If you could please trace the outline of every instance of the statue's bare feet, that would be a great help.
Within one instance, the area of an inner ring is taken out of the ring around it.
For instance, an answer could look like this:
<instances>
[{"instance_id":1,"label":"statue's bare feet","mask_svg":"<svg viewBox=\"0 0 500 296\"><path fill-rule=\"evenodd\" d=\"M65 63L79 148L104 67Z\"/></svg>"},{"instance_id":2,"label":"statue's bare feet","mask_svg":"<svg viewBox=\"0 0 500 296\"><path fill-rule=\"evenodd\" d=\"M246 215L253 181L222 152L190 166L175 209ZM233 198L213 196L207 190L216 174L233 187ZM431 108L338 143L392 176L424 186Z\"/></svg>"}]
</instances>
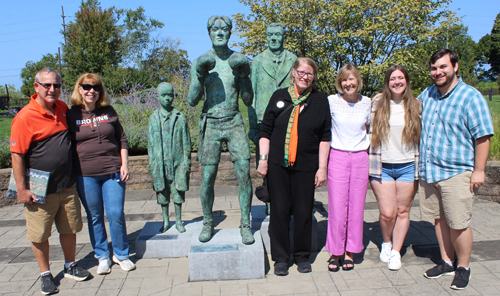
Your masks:
<instances>
[{"instance_id":1,"label":"statue's bare feet","mask_svg":"<svg viewBox=\"0 0 500 296\"><path fill-rule=\"evenodd\" d=\"M176 226L175 226L178 232L181 233L185 232L186 230L183 224L181 223L177 223L176 221Z\"/></svg>"},{"instance_id":2,"label":"statue's bare feet","mask_svg":"<svg viewBox=\"0 0 500 296\"><path fill-rule=\"evenodd\" d=\"M171 227L169 222L167 222L160 228L159 232L162 233L166 232Z\"/></svg>"}]
</instances>

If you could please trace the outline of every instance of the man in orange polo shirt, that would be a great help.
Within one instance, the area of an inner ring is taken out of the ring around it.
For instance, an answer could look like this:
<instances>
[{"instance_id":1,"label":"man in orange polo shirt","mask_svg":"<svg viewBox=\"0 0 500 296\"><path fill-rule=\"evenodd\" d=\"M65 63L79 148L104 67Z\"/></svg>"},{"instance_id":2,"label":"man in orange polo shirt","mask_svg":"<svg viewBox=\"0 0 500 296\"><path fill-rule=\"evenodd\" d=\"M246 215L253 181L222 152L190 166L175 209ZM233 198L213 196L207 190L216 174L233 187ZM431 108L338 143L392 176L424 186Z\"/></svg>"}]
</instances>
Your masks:
<instances>
[{"instance_id":1,"label":"man in orange polo shirt","mask_svg":"<svg viewBox=\"0 0 500 296\"><path fill-rule=\"evenodd\" d=\"M31 97L30 103L23 108L13 120L11 131L11 139L12 165L15 179L17 184L18 200L25 204L25 213L27 229L27 237L31 242L32 250L38 263L41 273L41 293L47 295L56 293L60 290L55 284L49 266L49 239L54 221L60 236L60 243L65 257L64 276L79 281L87 279L90 275L88 271L81 268L75 263L76 241L76 235L82 228L81 208L75 185L76 178L72 168L72 158L70 146L70 136L67 129L66 114L68 108L66 104L58 99L60 94L61 78L57 71L47 67L36 73L34 86L36 94ZM50 172L45 203L41 203L26 187L25 171L29 168Z\"/></svg>"}]
</instances>

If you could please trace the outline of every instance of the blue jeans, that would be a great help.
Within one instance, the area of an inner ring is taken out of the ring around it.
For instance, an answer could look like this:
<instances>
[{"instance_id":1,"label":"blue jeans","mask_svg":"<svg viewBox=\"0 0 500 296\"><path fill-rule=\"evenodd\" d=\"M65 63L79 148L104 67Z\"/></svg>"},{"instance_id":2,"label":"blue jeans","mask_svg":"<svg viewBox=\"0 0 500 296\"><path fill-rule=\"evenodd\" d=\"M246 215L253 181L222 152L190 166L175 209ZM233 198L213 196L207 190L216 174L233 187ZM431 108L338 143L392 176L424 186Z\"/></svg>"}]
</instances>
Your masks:
<instances>
[{"instance_id":1,"label":"blue jeans","mask_svg":"<svg viewBox=\"0 0 500 296\"><path fill-rule=\"evenodd\" d=\"M129 247L124 212L125 183L115 179L115 174L109 174L100 176L92 177L77 176L77 188L81 202L84 207L87 214L89 236L95 253L95 258L102 260L109 258L110 253L109 251L104 218L104 209L106 212L106 217L108 218L113 250L113 254L120 260L128 259L129 255Z\"/></svg>"}]
</instances>

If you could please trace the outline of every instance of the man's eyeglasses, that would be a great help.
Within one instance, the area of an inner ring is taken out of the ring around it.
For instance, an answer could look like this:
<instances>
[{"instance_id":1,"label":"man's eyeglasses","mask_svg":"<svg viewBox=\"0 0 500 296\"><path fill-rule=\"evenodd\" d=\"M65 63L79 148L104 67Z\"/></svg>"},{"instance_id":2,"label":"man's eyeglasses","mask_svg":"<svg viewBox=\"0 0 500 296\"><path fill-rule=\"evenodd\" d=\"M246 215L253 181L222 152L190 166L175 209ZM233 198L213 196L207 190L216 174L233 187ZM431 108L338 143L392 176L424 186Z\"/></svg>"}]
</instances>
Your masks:
<instances>
[{"instance_id":1,"label":"man's eyeglasses","mask_svg":"<svg viewBox=\"0 0 500 296\"><path fill-rule=\"evenodd\" d=\"M101 85L82 84L80 86L86 91L90 91L92 89L97 92L101 91Z\"/></svg>"},{"instance_id":2,"label":"man's eyeglasses","mask_svg":"<svg viewBox=\"0 0 500 296\"><path fill-rule=\"evenodd\" d=\"M49 83L45 83L35 82L39 85L48 90L53 86L55 90L56 89L60 89L62 85L63 84L58 83L54 84Z\"/></svg>"},{"instance_id":3,"label":"man's eyeglasses","mask_svg":"<svg viewBox=\"0 0 500 296\"><path fill-rule=\"evenodd\" d=\"M295 70L298 76L299 77L301 78L305 76L306 74L309 78L313 78L315 76L314 73L302 71L300 70Z\"/></svg>"}]
</instances>

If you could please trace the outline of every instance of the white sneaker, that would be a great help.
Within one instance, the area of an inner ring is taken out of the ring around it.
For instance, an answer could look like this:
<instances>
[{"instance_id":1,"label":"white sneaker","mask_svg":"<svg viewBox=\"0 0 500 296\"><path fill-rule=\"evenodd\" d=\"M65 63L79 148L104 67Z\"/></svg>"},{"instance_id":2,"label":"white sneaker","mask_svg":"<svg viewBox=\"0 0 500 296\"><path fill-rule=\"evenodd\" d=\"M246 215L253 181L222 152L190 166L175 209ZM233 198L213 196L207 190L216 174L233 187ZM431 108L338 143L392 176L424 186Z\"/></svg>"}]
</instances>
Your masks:
<instances>
[{"instance_id":1,"label":"white sneaker","mask_svg":"<svg viewBox=\"0 0 500 296\"><path fill-rule=\"evenodd\" d=\"M382 262L387 263L391 257L392 243L382 243L381 248L380 256L379 257Z\"/></svg>"},{"instance_id":2,"label":"white sneaker","mask_svg":"<svg viewBox=\"0 0 500 296\"><path fill-rule=\"evenodd\" d=\"M401 267L401 259L400 252L393 250L391 252L391 256L388 262L388 269L393 270L399 270Z\"/></svg>"},{"instance_id":3,"label":"white sneaker","mask_svg":"<svg viewBox=\"0 0 500 296\"><path fill-rule=\"evenodd\" d=\"M120 260L113 255L113 262L114 262L120 265L121 269L125 271L130 271L135 269L136 267L134 263L132 261L128 259Z\"/></svg>"},{"instance_id":4,"label":"white sneaker","mask_svg":"<svg viewBox=\"0 0 500 296\"><path fill-rule=\"evenodd\" d=\"M97 274L103 275L104 274L109 274L111 271L110 264L111 266L111 260L108 258L107 258L103 260L99 260L99 264L97 268Z\"/></svg>"}]
</instances>

